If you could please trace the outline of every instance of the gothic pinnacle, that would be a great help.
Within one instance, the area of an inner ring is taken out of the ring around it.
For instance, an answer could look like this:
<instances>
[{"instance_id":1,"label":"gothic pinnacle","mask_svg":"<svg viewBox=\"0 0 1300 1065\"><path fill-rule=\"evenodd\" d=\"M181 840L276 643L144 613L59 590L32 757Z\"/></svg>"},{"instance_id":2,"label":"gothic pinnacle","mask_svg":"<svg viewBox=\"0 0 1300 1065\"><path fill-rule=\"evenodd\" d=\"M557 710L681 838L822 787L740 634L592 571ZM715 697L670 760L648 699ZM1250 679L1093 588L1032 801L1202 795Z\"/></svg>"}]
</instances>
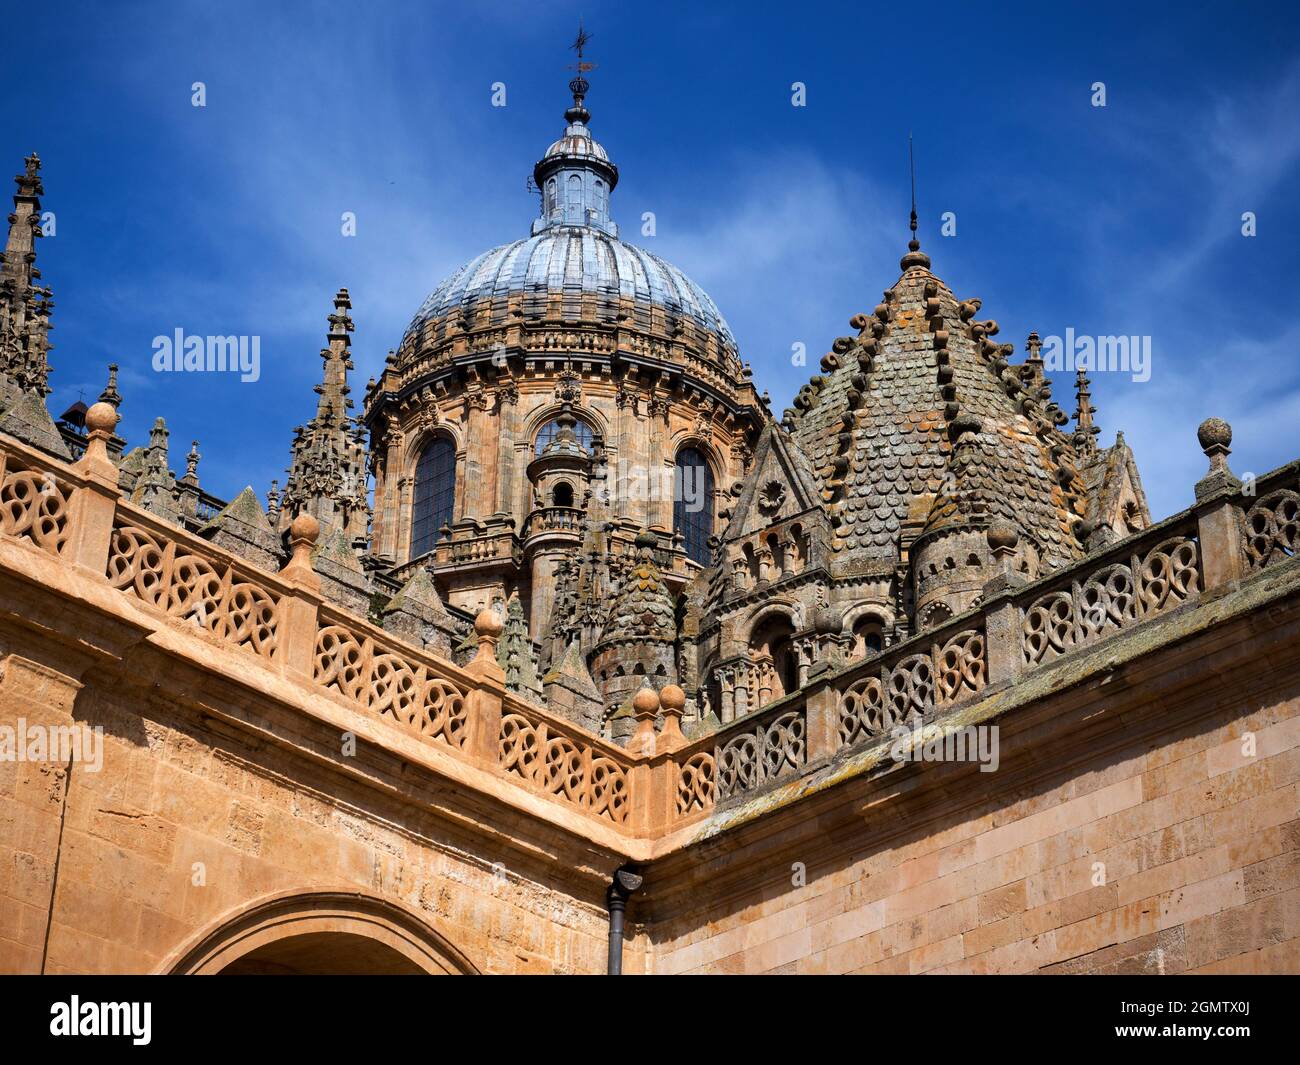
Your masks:
<instances>
[{"instance_id":1,"label":"gothic pinnacle","mask_svg":"<svg viewBox=\"0 0 1300 1065\"><path fill-rule=\"evenodd\" d=\"M122 400L117 388L118 363L110 363L108 367L108 380L105 388L98 397L100 402L108 403L116 409L120 407Z\"/></svg>"},{"instance_id":2,"label":"gothic pinnacle","mask_svg":"<svg viewBox=\"0 0 1300 1065\"><path fill-rule=\"evenodd\" d=\"M1092 459L1097 453L1096 439L1101 430L1092 421L1097 409L1090 404L1090 382L1083 369L1078 369L1076 377L1076 389L1077 405L1075 415L1076 427L1073 437L1073 443L1077 456L1086 461Z\"/></svg>"}]
</instances>

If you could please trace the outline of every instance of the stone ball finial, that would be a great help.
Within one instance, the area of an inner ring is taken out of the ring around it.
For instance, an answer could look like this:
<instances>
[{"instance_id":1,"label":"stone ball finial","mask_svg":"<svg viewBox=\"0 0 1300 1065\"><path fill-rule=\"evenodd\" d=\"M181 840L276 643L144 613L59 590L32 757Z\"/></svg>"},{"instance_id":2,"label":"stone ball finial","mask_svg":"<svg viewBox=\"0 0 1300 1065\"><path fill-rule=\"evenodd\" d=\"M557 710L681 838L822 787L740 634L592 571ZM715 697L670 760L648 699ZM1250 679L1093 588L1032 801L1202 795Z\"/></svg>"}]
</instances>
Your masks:
<instances>
[{"instance_id":1,"label":"stone ball finial","mask_svg":"<svg viewBox=\"0 0 1300 1065\"><path fill-rule=\"evenodd\" d=\"M994 552L1014 550L1018 546L1019 532L1013 524L1003 519L998 519L991 524L986 533L986 539L989 546Z\"/></svg>"},{"instance_id":2,"label":"stone ball finial","mask_svg":"<svg viewBox=\"0 0 1300 1065\"><path fill-rule=\"evenodd\" d=\"M652 549L658 544L658 539L652 531L644 530L635 537L635 545L639 548Z\"/></svg>"},{"instance_id":3,"label":"stone ball finial","mask_svg":"<svg viewBox=\"0 0 1300 1065\"><path fill-rule=\"evenodd\" d=\"M86 428L91 432L98 432L113 433L119 420L119 416L115 408L108 402L100 401L92 405L86 413L85 418Z\"/></svg>"},{"instance_id":4,"label":"stone ball finial","mask_svg":"<svg viewBox=\"0 0 1300 1065\"><path fill-rule=\"evenodd\" d=\"M474 622L474 628L477 636L495 639L500 637L504 629L504 623L499 612L491 607L485 607L477 615Z\"/></svg>"},{"instance_id":5,"label":"stone ball finial","mask_svg":"<svg viewBox=\"0 0 1300 1065\"><path fill-rule=\"evenodd\" d=\"M1232 429L1229 423L1222 419L1215 417L1211 417L1202 422L1198 428L1197 435L1199 443L1205 453L1209 455L1216 453L1227 453L1233 438Z\"/></svg>"},{"instance_id":6,"label":"stone ball finial","mask_svg":"<svg viewBox=\"0 0 1300 1065\"><path fill-rule=\"evenodd\" d=\"M655 714L659 709L659 693L653 688L640 688L632 698L632 709L641 714Z\"/></svg>"},{"instance_id":7,"label":"stone ball finial","mask_svg":"<svg viewBox=\"0 0 1300 1065\"><path fill-rule=\"evenodd\" d=\"M293 519L289 531L290 539L292 543L303 542L313 544L317 541L320 531L319 521L312 514L304 512Z\"/></svg>"},{"instance_id":8,"label":"stone ball finial","mask_svg":"<svg viewBox=\"0 0 1300 1065\"><path fill-rule=\"evenodd\" d=\"M686 693L681 687L675 684L668 684L659 693L659 705L667 713L680 715L684 710L686 699Z\"/></svg>"},{"instance_id":9,"label":"stone ball finial","mask_svg":"<svg viewBox=\"0 0 1300 1065\"><path fill-rule=\"evenodd\" d=\"M632 701L633 709L637 718L653 717L658 711L660 703L660 696L653 688L643 687L636 692Z\"/></svg>"}]
</instances>

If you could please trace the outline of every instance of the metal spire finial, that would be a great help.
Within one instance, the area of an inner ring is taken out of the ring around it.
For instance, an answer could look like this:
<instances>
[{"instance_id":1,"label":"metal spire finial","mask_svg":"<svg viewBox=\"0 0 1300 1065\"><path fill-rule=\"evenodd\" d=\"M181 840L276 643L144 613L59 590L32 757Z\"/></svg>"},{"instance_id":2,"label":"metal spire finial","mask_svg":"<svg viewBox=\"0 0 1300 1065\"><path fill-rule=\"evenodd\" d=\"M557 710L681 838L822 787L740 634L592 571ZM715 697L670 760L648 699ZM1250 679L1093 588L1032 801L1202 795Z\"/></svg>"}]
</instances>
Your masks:
<instances>
[{"instance_id":1,"label":"metal spire finial","mask_svg":"<svg viewBox=\"0 0 1300 1065\"><path fill-rule=\"evenodd\" d=\"M596 64L586 61L584 57L586 47L593 36L584 29L580 18L579 30L571 47L577 54L578 62L568 67L576 72L576 76L568 83L573 96L573 107L566 111L565 119L571 123L576 122L587 123L591 118L583 103L586 94L590 87L584 73L596 69Z\"/></svg>"},{"instance_id":2,"label":"metal spire finial","mask_svg":"<svg viewBox=\"0 0 1300 1065\"><path fill-rule=\"evenodd\" d=\"M909 132L909 164L911 188L911 209L909 227L912 235L909 244L909 250L914 251L919 250L919 242L916 237L918 224L913 139L911 132Z\"/></svg>"},{"instance_id":3,"label":"metal spire finial","mask_svg":"<svg viewBox=\"0 0 1300 1065\"><path fill-rule=\"evenodd\" d=\"M931 264L929 256L920 251L920 245L917 235L918 224L913 137L909 131L909 163L911 194L911 210L909 224L911 235L908 245L908 251L900 261L900 267L905 271L915 267L921 267L928 270Z\"/></svg>"}]
</instances>

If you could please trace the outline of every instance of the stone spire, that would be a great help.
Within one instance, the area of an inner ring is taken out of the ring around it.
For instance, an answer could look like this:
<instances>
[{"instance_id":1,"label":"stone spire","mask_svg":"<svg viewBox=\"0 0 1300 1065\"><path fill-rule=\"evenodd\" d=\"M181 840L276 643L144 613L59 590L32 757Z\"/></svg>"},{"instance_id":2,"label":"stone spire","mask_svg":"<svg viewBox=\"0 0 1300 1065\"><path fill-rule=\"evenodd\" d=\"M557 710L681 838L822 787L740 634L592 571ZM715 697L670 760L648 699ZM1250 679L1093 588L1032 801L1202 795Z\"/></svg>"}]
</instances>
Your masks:
<instances>
[{"instance_id":1,"label":"stone spire","mask_svg":"<svg viewBox=\"0 0 1300 1065\"><path fill-rule=\"evenodd\" d=\"M0 375L0 408L7 407L21 392L33 392L43 399L50 391L47 380L50 368L48 364L50 314L54 306L50 290L39 285L41 274L36 265L35 241L42 236L40 196L45 192L39 175L40 159L34 153L25 159L25 171L14 178L18 189L13 198L14 210L9 216L9 228L0 275Z\"/></svg>"},{"instance_id":2,"label":"stone spire","mask_svg":"<svg viewBox=\"0 0 1300 1065\"><path fill-rule=\"evenodd\" d=\"M347 289L340 289L334 299L334 312L329 317L328 346L320 351L324 363L323 382L314 389L320 397L315 417L304 427L296 428L289 474L280 503L281 512L291 519L304 511L316 517L324 530L338 529L353 546L367 540L369 519L364 432L358 420L352 417L348 372L354 368L350 354L350 335L354 327L349 313L351 304Z\"/></svg>"},{"instance_id":3,"label":"stone spire","mask_svg":"<svg viewBox=\"0 0 1300 1065\"><path fill-rule=\"evenodd\" d=\"M538 702L543 702L542 689L536 656L529 634L523 608L517 592L512 592L506 605L505 626L497 647L497 659L506 675L506 687L515 693Z\"/></svg>"},{"instance_id":4,"label":"stone spire","mask_svg":"<svg viewBox=\"0 0 1300 1065\"><path fill-rule=\"evenodd\" d=\"M53 303L50 290L38 284L41 275L36 262L35 240L42 236L40 195L44 192L39 173L40 161L35 153L26 158L24 171L15 178L18 190L14 197L14 211L8 216L9 228L0 271L0 430L63 459L71 457L44 402L49 392L48 334Z\"/></svg>"},{"instance_id":5,"label":"stone spire","mask_svg":"<svg viewBox=\"0 0 1300 1065\"><path fill-rule=\"evenodd\" d=\"M118 365L112 362L108 367L108 381L105 388L99 396L99 401L107 403L116 409L120 408L122 397L118 391L117 384Z\"/></svg>"},{"instance_id":6,"label":"stone spire","mask_svg":"<svg viewBox=\"0 0 1300 1065\"><path fill-rule=\"evenodd\" d=\"M1083 369L1078 369L1076 379L1077 406L1075 416L1076 426L1072 441L1076 453L1082 461L1087 462L1096 457L1097 451L1096 439L1101 430L1092 421L1097 409L1090 404L1090 382Z\"/></svg>"},{"instance_id":7,"label":"stone spire","mask_svg":"<svg viewBox=\"0 0 1300 1065\"><path fill-rule=\"evenodd\" d=\"M1035 331L1031 331L1026 340L1026 345L1027 356L1025 362L1027 377L1026 383L1036 390L1043 388L1045 384L1045 362L1041 355L1042 343L1039 334Z\"/></svg>"},{"instance_id":8,"label":"stone spire","mask_svg":"<svg viewBox=\"0 0 1300 1065\"><path fill-rule=\"evenodd\" d=\"M150 433L150 443L140 454L141 470L132 490L131 501L153 513L171 520L179 519L180 511L177 496L176 479L170 468L169 455L169 432L163 417L157 417Z\"/></svg>"}]
</instances>

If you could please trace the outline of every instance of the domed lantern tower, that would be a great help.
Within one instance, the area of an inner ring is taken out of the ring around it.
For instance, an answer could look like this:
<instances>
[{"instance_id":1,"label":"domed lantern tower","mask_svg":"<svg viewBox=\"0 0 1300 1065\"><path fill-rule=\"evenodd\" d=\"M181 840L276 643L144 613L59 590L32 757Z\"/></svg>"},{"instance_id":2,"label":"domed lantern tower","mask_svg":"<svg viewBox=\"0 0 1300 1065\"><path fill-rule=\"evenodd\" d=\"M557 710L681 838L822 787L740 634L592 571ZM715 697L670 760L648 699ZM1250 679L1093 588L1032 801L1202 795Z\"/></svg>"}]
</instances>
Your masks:
<instances>
[{"instance_id":1,"label":"domed lantern tower","mask_svg":"<svg viewBox=\"0 0 1300 1065\"><path fill-rule=\"evenodd\" d=\"M659 256L620 240L610 205L620 172L592 132L581 52L564 131L533 168L542 203L530 235L482 253L450 276L425 300L379 378L366 389L364 419L370 430L375 486L372 550L400 574L428 566L448 602L472 610L518 591L535 641L545 644L552 629L555 571L574 574L599 554L601 572L579 581L594 613L636 551L637 533L650 529L665 584L676 595L711 562L710 535L721 534L731 487L744 474L767 414L723 316L704 290ZM704 491L691 508L674 507L674 490L686 472ZM589 655L604 619L587 617L582 651ZM562 638L566 652L576 635L571 625Z\"/></svg>"}]
</instances>

